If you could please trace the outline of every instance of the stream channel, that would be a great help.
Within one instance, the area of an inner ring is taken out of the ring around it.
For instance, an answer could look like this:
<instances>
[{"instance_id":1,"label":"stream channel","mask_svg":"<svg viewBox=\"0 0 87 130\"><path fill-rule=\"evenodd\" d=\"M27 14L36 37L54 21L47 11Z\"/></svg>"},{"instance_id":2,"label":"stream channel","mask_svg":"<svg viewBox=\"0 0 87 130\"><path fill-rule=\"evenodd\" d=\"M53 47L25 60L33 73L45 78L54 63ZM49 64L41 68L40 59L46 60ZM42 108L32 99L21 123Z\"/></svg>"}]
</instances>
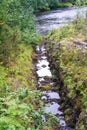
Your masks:
<instances>
[{"instance_id":1,"label":"stream channel","mask_svg":"<svg viewBox=\"0 0 87 130\"><path fill-rule=\"evenodd\" d=\"M37 46L36 50L38 55L37 62L35 63L37 76L38 76L38 87L41 91L42 89L43 96L42 94L41 100L44 100L45 104L45 111L54 115L60 119L60 130L75 130L72 128L68 127L63 115L63 111L60 109L61 105L60 106L59 102L61 99L61 98L55 86L55 84L52 79L52 73L51 73L49 60L46 53L46 49L44 44L40 44L42 45ZM61 9L53 11L49 11L42 13L37 16L37 23L36 27L38 32L41 34L47 34L48 32L49 31L53 29L58 28L65 25L69 24L76 16L78 12L80 12L80 14L82 9L82 13L87 9L87 7L83 7L79 8L72 7L70 8ZM50 86L50 88L48 89L43 88L43 86ZM43 118L42 116L44 122L46 119L44 115Z\"/></svg>"}]
</instances>

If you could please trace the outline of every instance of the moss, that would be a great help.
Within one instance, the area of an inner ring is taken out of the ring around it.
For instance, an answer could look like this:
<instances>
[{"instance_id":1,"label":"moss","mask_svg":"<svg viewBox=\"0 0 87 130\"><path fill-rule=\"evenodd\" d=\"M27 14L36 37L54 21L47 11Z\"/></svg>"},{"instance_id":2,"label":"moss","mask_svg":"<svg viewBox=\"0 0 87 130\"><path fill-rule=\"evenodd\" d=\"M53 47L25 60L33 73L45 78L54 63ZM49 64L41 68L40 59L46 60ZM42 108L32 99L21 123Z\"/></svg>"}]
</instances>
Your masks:
<instances>
[{"instance_id":1,"label":"moss","mask_svg":"<svg viewBox=\"0 0 87 130\"><path fill-rule=\"evenodd\" d=\"M46 90L50 90L52 87L52 85L48 84L44 85L43 84L41 88Z\"/></svg>"},{"instance_id":2,"label":"moss","mask_svg":"<svg viewBox=\"0 0 87 130\"><path fill-rule=\"evenodd\" d=\"M14 87L14 89L17 88L22 87L26 87L30 89L35 89L36 83L35 75L34 72L34 68L32 58L32 53L34 53L32 46L31 46L23 43L19 45L19 52L17 57L15 61L14 59L10 61L7 67L4 67L2 64L1 66L3 67L0 67L2 71L3 69L3 75L2 73L1 78L3 78L3 81L7 84Z\"/></svg>"}]
</instances>

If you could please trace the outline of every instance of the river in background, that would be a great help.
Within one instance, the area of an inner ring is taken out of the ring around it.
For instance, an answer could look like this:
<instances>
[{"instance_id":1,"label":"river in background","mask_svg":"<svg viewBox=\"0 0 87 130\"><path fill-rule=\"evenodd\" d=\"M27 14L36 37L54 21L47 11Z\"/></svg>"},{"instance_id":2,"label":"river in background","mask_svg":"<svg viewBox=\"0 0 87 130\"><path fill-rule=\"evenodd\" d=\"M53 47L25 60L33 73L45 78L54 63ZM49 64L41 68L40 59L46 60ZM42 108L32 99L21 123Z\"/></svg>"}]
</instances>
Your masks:
<instances>
[{"instance_id":1,"label":"river in background","mask_svg":"<svg viewBox=\"0 0 87 130\"><path fill-rule=\"evenodd\" d=\"M37 30L40 34L44 34L49 33L47 32L53 29L60 28L58 27L64 26L68 24L78 17L79 16L85 16L85 15L87 11L87 7L85 6L83 7L78 7L80 8L72 7L67 8L61 9L63 8L56 10L43 12L43 13L38 14L36 19L37 23L36 26Z\"/></svg>"}]
</instances>

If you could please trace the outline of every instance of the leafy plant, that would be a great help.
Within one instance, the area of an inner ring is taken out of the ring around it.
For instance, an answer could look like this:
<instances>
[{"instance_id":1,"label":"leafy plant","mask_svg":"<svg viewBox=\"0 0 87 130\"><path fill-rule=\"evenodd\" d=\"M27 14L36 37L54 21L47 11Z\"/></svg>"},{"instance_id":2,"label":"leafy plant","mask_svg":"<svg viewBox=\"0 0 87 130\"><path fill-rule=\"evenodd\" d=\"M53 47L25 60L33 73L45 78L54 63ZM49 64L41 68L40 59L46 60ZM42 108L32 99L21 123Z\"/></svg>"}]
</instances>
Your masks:
<instances>
[{"instance_id":1,"label":"leafy plant","mask_svg":"<svg viewBox=\"0 0 87 130\"><path fill-rule=\"evenodd\" d=\"M35 104L39 98L41 94L40 93L39 91L33 91L26 89L20 89L14 92L12 92L11 93L10 88L6 92L4 91L5 93L3 93L3 97L0 97L0 130L10 130L8 129L13 130L22 130L22 129L24 130L29 129L33 130L34 128L35 127L30 127L33 125L37 127L37 130L38 130L38 129L43 127L43 123L41 119L41 113L42 113L40 109L35 108Z\"/></svg>"}]
</instances>

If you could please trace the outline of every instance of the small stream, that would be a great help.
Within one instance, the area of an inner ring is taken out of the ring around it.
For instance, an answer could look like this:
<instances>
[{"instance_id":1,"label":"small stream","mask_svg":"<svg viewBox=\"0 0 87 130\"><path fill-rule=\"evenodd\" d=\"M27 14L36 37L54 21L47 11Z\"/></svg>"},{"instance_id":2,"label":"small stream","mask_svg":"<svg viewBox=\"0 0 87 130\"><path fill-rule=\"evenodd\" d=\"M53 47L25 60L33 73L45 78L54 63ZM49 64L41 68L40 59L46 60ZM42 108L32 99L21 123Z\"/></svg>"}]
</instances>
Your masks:
<instances>
[{"instance_id":1,"label":"small stream","mask_svg":"<svg viewBox=\"0 0 87 130\"><path fill-rule=\"evenodd\" d=\"M60 119L60 130L75 130L73 129L68 127L66 121L65 122L63 111L59 108L61 107L59 103L61 99L61 98L56 88L55 84L52 79L52 74L50 68L50 64L48 59L46 53L45 45L43 44L39 46L38 45L36 49L38 56L37 61L35 65L36 65L36 71L38 78L38 88L42 91L43 95L41 98L45 103L45 111L54 115ZM87 7L76 8L72 7L70 8L68 8L51 11L48 11L44 13L39 14L37 17L37 26L36 24L37 31L41 34L47 34L48 32L49 31L53 29L58 28L62 26L64 26L68 24L73 21L74 18L76 18L77 12L81 13L82 10L82 14L84 14L83 12L87 10ZM42 116L44 122L46 120L45 116Z\"/></svg>"},{"instance_id":2,"label":"small stream","mask_svg":"<svg viewBox=\"0 0 87 130\"><path fill-rule=\"evenodd\" d=\"M72 130L71 128L67 127L67 125L63 115L63 113L60 109L60 104L58 103L60 99L60 96L56 89L55 85L54 87L54 82L52 80L52 74L49 66L49 62L46 55L46 50L44 45L40 45L42 46L37 46L37 49L36 50L38 54L38 58L37 60L36 67L37 71L36 72L38 76L38 86L40 90L41 88L43 95L41 98L41 101L42 99L45 103L45 109L46 113L50 113L58 117L60 121L60 126L61 126L60 130ZM46 85L51 87L48 89L44 88L43 90L43 86L47 86ZM46 121L46 119L44 115L43 117L43 121Z\"/></svg>"}]
</instances>

